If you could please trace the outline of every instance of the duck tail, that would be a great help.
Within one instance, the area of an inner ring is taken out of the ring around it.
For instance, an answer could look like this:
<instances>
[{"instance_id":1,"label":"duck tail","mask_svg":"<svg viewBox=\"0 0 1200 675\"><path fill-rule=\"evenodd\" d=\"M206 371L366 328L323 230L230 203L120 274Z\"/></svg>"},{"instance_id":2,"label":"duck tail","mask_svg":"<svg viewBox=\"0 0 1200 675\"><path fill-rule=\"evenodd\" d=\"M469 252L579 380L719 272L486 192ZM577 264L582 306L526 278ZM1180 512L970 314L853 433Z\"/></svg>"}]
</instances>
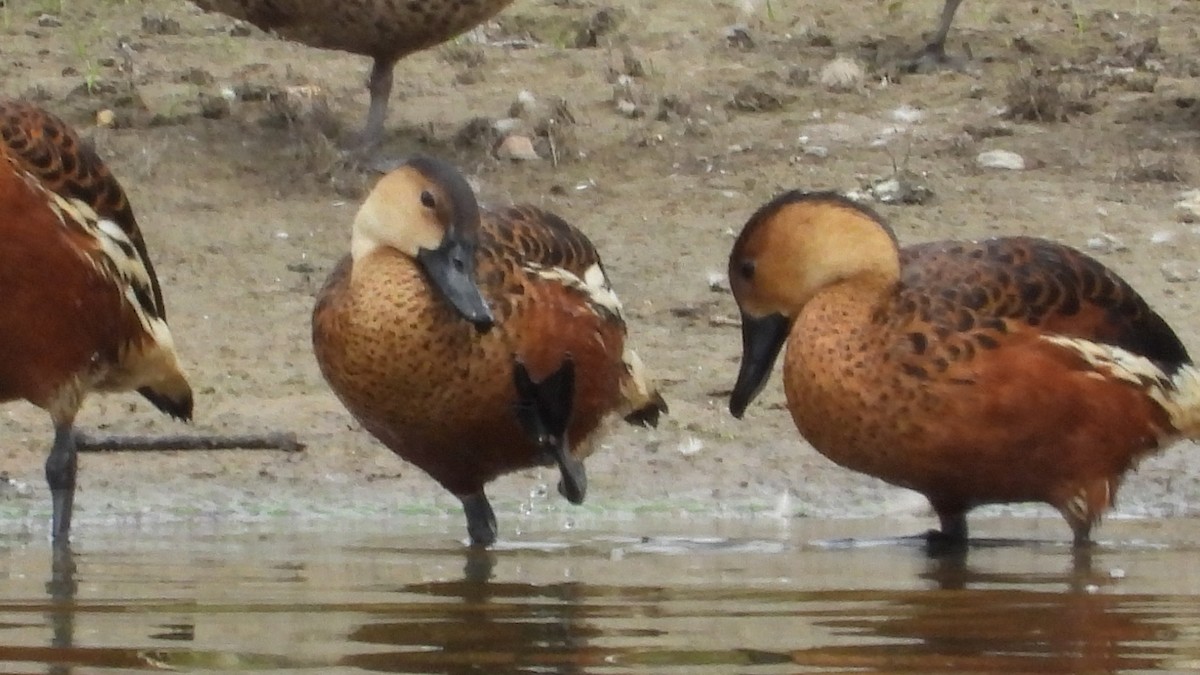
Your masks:
<instances>
[{"instance_id":1,"label":"duck tail","mask_svg":"<svg viewBox=\"0 0 1200 675\"><path fill-rule=\"evenodd\" d=\"M1170 377L1170 384L1158 401L1169 414L1172 425L1179 434L1194 440L1200 440L1200 369L1191 364L1184 364Z\"/></svg>"},{"instance_id":2,"label":"duck tail","mask_svg":"<svg viewBox=\"0 0 1200 675\"><path fill-rule=\"evenodd\" d=\"M1083 339L1057 335L1045 335L1042 339L1072 351L1083 359L1088 366L1104 376L1128 383L1140 389L1166 412L1171 427L1170 435L1200 440L1200 371L1193 363L1164 364L1115 346Z\"/></svg>"},{"instance_id":3,"label":"duck tail","mask_svg":"<svg viewBox=\"0 0 1200 675\"><path fill-rule=\"evenodd\" d=\"M633 350L627 347L623 354L623 360L626 370L625 376L621 382L621 391L625 404L625 412L623 418L629 424L648 427L657 427L660 416L668 412L668 405L651 381L645 376L645 368L640 358Z\"/></svg>"}]
</instances>

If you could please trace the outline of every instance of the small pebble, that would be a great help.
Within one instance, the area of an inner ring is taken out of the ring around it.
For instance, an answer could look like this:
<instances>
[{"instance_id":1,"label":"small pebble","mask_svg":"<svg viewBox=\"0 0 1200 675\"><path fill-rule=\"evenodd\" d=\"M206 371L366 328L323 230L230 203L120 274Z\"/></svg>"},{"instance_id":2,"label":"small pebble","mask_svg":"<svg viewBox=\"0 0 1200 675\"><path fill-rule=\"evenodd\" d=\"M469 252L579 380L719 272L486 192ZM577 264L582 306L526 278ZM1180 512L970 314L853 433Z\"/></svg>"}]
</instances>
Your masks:
<instances>
[{"instance_id":1,"label":"small pebble","mask_svg":"<svg viewBox=\"0 0 1200 675\"><path fill-rule=\"evenodd\" d=\"M494 120L491 125L492 127L499 136L509 135L514 133L523 126L523 122L519 118L509 117Z\"/></svg>"},{"instance_id":2,"label":"small pebble","mask_svg":"<svg viewBox=\"0 0 1200 675\"><path fill-rule=\"evenodd\" d=\"M1163 244L1172 241L1176 236L1174 232L1167 230L1160 230L1153 233L1150 238L1151 243L1156 244Z\"/></svg>"},{"instance_id":3,"label":"small pebble","mask_svg":"<svg viewBox=\"0 0 1200 675\"><path fill-rule=\"evenodd\" d=\"M752 50L755 44L747 26L740 24L727 27L725 31L725 38L728 45L735 48L743 50Z\"/></svg>"},{"instance_id":4,"label":"small pebble","mask_svg":"<svg viewBox=\"0 0 1200 675\"><path fill-rule=\"evenodd\" d=\"M729 281L726 274L719 272L709 272L707 276L707 283L710 290L716 292L726 292L730 291Z\"/></svg>"},{"instance_id":5,"label":"small pebble","mask_svg":"<svg viewBox=\"0 0 1200 675\"><path fill-rule=\"evenodd\" d=\"M0 497L20 497L25 498L29 497L34 493L31 487L28 483L14 479L5 471L0 473Z\"/></svg>"},{"instance_id":6,"label":"small pebble","mask_svg":"<svg viewBox=\"0 0 1200 675\"><path fill-rule=\"evenodd\" d=\"M537 100L533 93L527 90L523 90L518 93L516 98L510 106L509 112L509 116L517 118L523 117L527 115L535 109L537 105Z\"/></svg>"},{"instance_id":7,"label":"small pebble","mask_svg":"<svg viewBox=\"0 0 1200 675\"><path fill-rule=\"evenodd\" d=\"M855 60L844 57L838 57L822 67L819 76L820 84L831 91L852 91L861 87L865 79L865 71Z\"/></svg>"},{"instance_id":8,"label":"small pebble","mask_svg":"<svg viewBox=\"0 0 1200 675\"><path fill-rule=\"evenodd\" d=\"M512 134L504 138L496 149L496 156L501 159L507 159L517 161L529 161L541 159L537 153L530 138L524 135Z\"/></svg>"},{"instance_id":9,"label":"small pebble","mask_svg":"<svg viewBox=\"0 0 1200 675\"><path fill-rule=\"evenodd\" d=\"M891 112L891 117L894 121L907 124L918 122L923 118L924 114L921 110L908 105L904 105Z\"/></svg>"},{"instance_id":10,"label":"small pebble","mask_svg":"<svg viewBox=\"0 0 1200 675\"><path fill-rule=\"evenodd\" d=\"M909 174L898 178L883 179L868 186L867 191L873 199L881 203L902 204L925 204L933 197L933 190L917 176Z\"/></svg>"},{"instance_id":11,"label":"small pebble","mask_svg":"<svg viewBox=\"0 0 1200 675\"><path fill-rule=\"evenodd\" d=\"M1193 189L1181 193L1178 200L1175 204L1175 210L1181 222L1189 223L1200 222L1200 190Z\"/></svg>"},{"instance_id":12,"label":"small pebble","mask_svg":"<svg viewBox=\"0 0 1200 675\"><path fill-rule=\"evenodd\" d=\"M626 117L635 118L640 116L640 109L635 103L626 99L621 99L616 102L617 112Z\"/></svg>"},{"instance_id":13,"label":"small pebble","mask_svg":"<svg viewBox=\"0 0 1200 675\"><path fill-rule=\"evenodd\" d=\"M96 126L103 128L111 128L115 122L115 113L110 109L102 109L96 112Z\"/></svg>"},{"instance_id":14,"label":"small pebble","mask_svg":"<svg viewBox=\"0 0 1200 675\"><path fill-rule=\"evenodd\" d=\"M1091 250L1100 253L1109 253L1119 251L1127 251L1129 247L1125 244L1123 240L1116 236L1108 233L1102 233L1087 240L1087 247Z\"/></svg>"},{"instance_id":15,"label":"small pebble","mask_svg":"<svg viewBox=\"0 0 1200 675\"><path fill-rule=\"evenodd\" d=\"M980 153L976 158L976 162L980 167L1013 170L1023 170L1027 167L1024 158L1020 155L1014 152L1003 150L991 150Z\"/></svg>"},{"instance_id":16,"label":"small pebble","mask_svg":"<svg viewBox=\"0 0 1200 675\"><path fill-rule=\"evenodd\" d=\"M1172 283L1189 282L1197 280L1200 276L1200 271L1193 266L1179 260L1166 261L1161 265L1160 269L1163 276L1166 281Z\"/></svg>"},{"instance_id":17,"label":"small pebble","mask_svg":"<svg viewBox=\"0 0 1200 675\"><path fill-rule=\"evenodd\" d=\"M705 444L698 438L689 436L681 441L678 446L679 453L684 456L693 456L702 450Z\"/></svg>"}]
</instances>

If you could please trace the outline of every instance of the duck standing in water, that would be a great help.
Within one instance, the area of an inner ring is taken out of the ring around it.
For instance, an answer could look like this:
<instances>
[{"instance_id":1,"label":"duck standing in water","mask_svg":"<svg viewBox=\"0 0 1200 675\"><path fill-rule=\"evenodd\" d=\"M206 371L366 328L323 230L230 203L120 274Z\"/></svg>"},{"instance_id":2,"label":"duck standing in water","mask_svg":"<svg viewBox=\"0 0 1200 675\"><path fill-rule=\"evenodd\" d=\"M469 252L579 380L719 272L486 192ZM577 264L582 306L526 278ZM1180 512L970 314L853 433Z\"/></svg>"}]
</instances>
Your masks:
<instances>
[{"instance_id":1,"label":"duck standing in water","mask_svg":"<svg viewBox=\"0 0 1200 675\"><path fill-rule=\"evenodd\" d=\"M802 435L823 455L843 466L922 493L930 500L942 527L930 540L962 544L967 538L966 512L984 503L1045 502L1056 508L1071 526L1077 546L1088 542L1092 527L1112 505L1122 477L1140 458L1182 437L1200 438L1200 375L1175 333L1125 281L1096 261L1069 247L1026 236L974 242L946 241L899 248L893 232L875 213L836 194L792 192L778 196L750 217L731 251L728 274L742 317L743 355L729 409L738 418L762 388L785 341L784 386L790 412Z\"/></svg>"},{"instance_id":2,"label":"duck standing in water","mask_svg":"<svg viewBox=\"0 0 1200 675\"><path fill-rule=\"evenodd\" d=\"M600 423L613 412L633 423L653 426L667 406L645 377L638 355L626 347L626 327L621 308L591 242L579 231L552 214L527 205L483 210L462 174L441 160L418 156L382 178L364 202L354 221L350 254L336 266L318 297L313 316L314 350L323 375L339 398L370 433L401 457L419 467L462 501L472 544L487 545L496 540L496 519L484 491L485 484L503 474L539 465L557 464L562 474L558 490L574 504L583 501L586 491L585 459Z\"/></svg>"},{"instance_id":3,"label":"duck standing in water","mask_svg":"<svg viewBox=\"0 0 1200 675\"><path fill-rule=\"evenodd\" d=\"M77 468L77 445L73 422L87 395L94 391L137 391L159 409L176 418L190 420L193 410L192 390L180 366L166 318L162 294L142 236L122 188L99 157L66 123L34 104L2 100L0 112L0 402L24 399L49 412L55 427L55 439L44 467L53 502L52 537L59 542L67 541L72 520Z\"/></svg>"},{"instance_id":4,"label":"duck standing in water","mask_svg":"<svg viewBox=\"0 0 1200 675\"><path fill-rule=\"evenodd\" d=\"M449 40L494 16L514 0L423 0L419 2L384 0L192 0L202 10L219 12L250 23L261 29L312 47L344 51L367 56L374 60L368 82L370 103L366 124L361 138L363 149L375 148L381 141L392 87L394 66L401 58Z\"/></svg>"}]
</instances>

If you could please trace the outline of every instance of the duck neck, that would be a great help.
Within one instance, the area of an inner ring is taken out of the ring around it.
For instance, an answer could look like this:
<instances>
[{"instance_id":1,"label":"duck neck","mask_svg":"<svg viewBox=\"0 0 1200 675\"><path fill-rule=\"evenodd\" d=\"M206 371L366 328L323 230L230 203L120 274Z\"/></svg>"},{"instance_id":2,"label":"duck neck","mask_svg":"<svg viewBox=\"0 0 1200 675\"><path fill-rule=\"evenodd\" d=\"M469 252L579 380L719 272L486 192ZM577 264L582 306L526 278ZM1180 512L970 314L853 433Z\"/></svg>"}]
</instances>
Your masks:
<instances>
[{"instance_id":1,"label":"duck neck","mask_svg":"<svg viewBox=\"0 0 1200 675\"><path fill-rule=\"evenodd\" d=\"M807 322L817 321L813 325L819 329L820 324L842 326L846 328L856 327L869 323L876 310L894 294L898 282L894 274L871 270L862 272L827 286L810 299L802 311L799 320Z\"/></svg>"}]
</instances>

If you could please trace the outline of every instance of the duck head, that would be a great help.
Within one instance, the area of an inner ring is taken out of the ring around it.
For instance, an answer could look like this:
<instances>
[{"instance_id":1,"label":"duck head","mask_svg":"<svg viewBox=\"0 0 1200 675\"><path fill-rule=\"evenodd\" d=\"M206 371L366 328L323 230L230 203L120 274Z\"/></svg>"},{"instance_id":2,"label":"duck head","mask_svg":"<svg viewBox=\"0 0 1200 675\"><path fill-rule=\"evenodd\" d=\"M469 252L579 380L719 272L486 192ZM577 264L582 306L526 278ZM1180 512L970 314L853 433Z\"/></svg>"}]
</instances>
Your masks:
<instances>
[{"instance_id":1,"label":"duck head","mask_svg":"<svg viewBox=\"0 0 1200 675\"><path fill-rule=\"evenodd\" d=\"M879 274L892 281L899 278L899 257L894 233L875 213L835 193L807 193L792 190L769 201L749 219L735 243L729 259L728 277L741 314L742 356L738 377L730 398L730 412L739 419L767 381L796 317L813 296L828 286L862 274Z\"/></svg>"},{"instance_id":2,"label":"duck head","mask_svg":"<svg viewBox=\"0 0 1200 675\"><path fill-rule=\"evenodd\" d=\"M485 332L493 326L494 318L477 284L475 254L481 217L479 206L473 191L463 176L450 164L434 158L419 156L409 159L396 169L381 178L364 202L355 219L352 233L351 254L356 262L379 247L390 247L416 260L439 295L480 332Z\"/></svg>"}]
</instances>

